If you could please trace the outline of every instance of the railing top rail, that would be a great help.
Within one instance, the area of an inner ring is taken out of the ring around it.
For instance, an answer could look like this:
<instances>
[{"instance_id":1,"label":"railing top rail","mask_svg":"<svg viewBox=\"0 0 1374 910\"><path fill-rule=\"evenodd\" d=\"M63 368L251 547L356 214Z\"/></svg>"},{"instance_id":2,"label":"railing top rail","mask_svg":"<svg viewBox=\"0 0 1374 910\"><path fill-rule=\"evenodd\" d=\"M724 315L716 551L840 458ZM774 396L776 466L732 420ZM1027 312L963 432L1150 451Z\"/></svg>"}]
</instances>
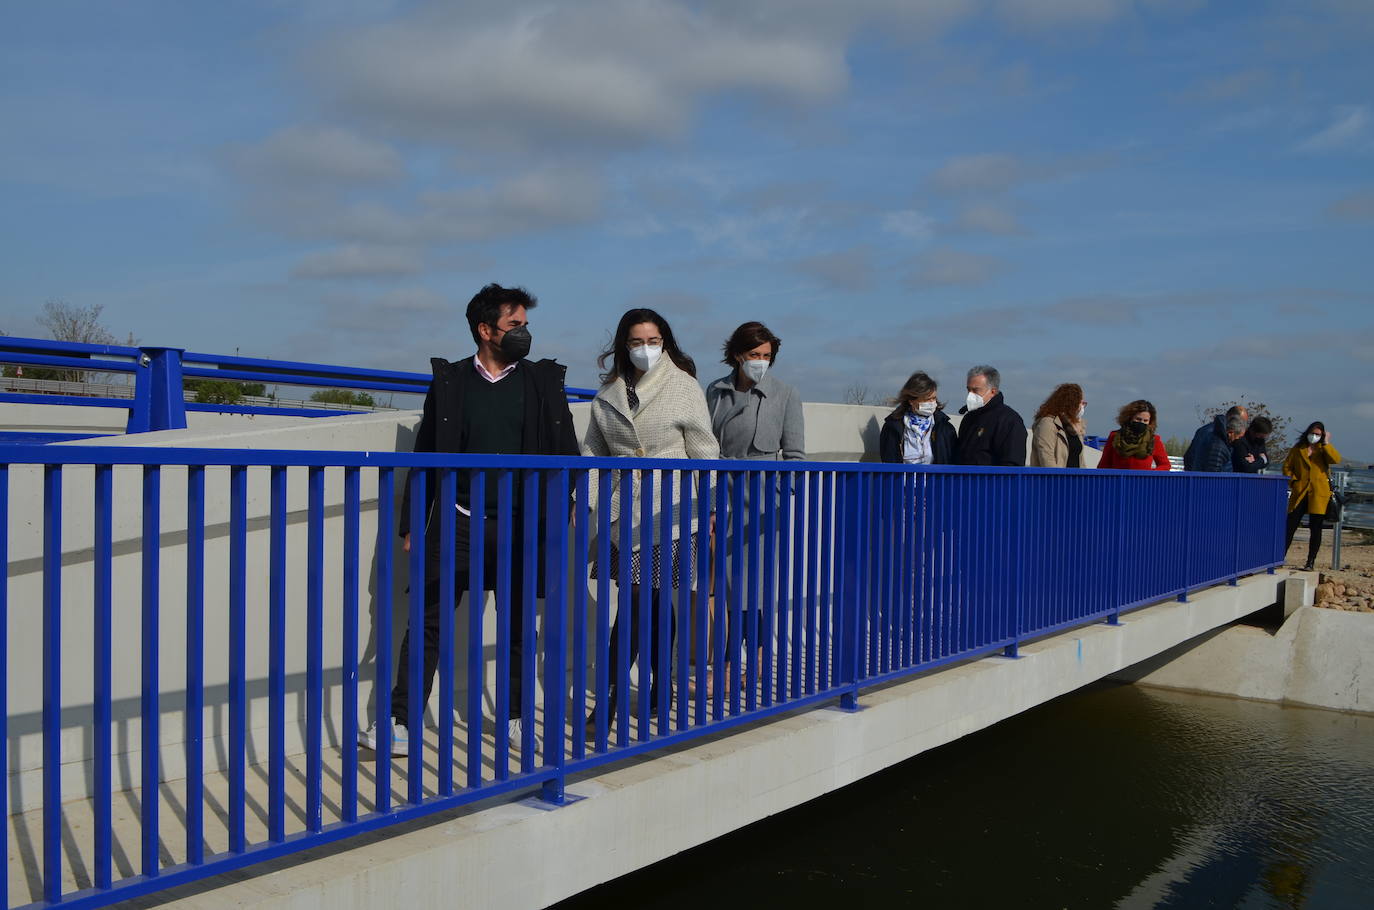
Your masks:
<instances>
[{"instance_id":1,"label":"railing top rail","mask_svg":"<svg viewBox=\"0 0 1374 910\"><path fill-rule=\"evenodd\" d=\"M807 471L999 475L1050 474L1065 476L1065 468L886 464L878 462L767 461L748 460L427 453L381 451L293 450L140 446L84 446L64 445L19 445L0 448L0 464L224 466L481 468L485 469L725 471L797 473ZM1155 472L1091 469L1067 469L1067 473L1094 476L1128 475L1139 478L1178 476L1179 472ZM1288 478L1276 476L1198 473L1187 475L1206 478L1243 477L1286 482Z\"/></svg>"},{"instance_id":2,"label":"railing top rail","mask_svg":"<svg viewBox=\"0 0 1374 910\"><path fill-rule=\"evenodd\" d=\"M214 378L237 381L273 382L297 385L356 388L424 394L432 380L429 373L345 366L304 361L282 360L188 351L177 348L166 348L180 352L184 376L196 378ZM0 361L106 372L134 372L144 347L90 344L8 336L0 337ZM597 390L570 387L565 390L573 398L591 398ZM109 357L125 358L117 360L95 359Z\"/></svg>"}]
</instances>

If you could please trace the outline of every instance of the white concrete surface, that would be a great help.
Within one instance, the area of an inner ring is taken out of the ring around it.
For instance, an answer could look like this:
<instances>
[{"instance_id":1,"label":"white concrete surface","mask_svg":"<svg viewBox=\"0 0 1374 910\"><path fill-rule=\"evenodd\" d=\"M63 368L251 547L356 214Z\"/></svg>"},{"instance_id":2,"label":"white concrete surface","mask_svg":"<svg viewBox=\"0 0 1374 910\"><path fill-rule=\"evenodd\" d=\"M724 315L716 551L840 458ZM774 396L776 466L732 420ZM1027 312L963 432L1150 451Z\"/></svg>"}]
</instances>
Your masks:
<instances>
[{"instance_id":1,"label":"white concrete surface","mask_svg":"<svg viewBox=\"0 0 1374 910\"><path fill-rule=\"evenodd\" d=\"M390 906L538 908L844 786L887 767L1090 683L1276 601L1277 579L1263 574L1195 594L1189 604L1171 602L1129 613L1120 626L1097 625L1064 633L1023 647L1021 659L984 658L864 695L858 714L822 708L761 724L732 735L627 764L569 787L583 800L550 812L524 801L455 813L372 844L316 851L307 862L282 861L255 876L234 875L210 882L214 889L176 890L166 895L168 907L345 910Z\"/></svg>"},{"instance_id":2,"label":"white concrete surface","mask_svg":"<svg viewBox=\"0 0 1374 910\"><path fill-rule=\"evenodd\" d=\"M1306 605L1295 608L1276 631L1242 623L1228 626L1155 656L1118 674L1116 678L1151 686L1353 712L1374 714L1374 614L1351 613ZM1305 586L1289 581L1288 594L1298 601Z\"/></svg>"}]
</instances>

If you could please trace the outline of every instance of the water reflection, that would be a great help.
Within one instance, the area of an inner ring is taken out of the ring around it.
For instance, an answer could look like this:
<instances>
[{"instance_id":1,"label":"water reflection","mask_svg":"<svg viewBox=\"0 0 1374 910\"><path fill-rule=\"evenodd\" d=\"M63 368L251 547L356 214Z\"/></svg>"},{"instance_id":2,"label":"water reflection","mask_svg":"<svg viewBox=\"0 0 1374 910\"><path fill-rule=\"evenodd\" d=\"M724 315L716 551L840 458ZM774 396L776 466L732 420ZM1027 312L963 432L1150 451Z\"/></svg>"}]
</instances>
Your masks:
<instances>
[{"instance_id":1,"label":"water reflection","mask_svg":"<svg viewBox=\"0 0 1374 910\"><path fill-rule=\"evenodd\" d=\"M1069 696L922 756L838 792L565 902L567 910L616 904L659 908L785 904L797 908L849 906L1342 908L1370 906L1374 879L1374 717L1104 684Z\"/></svg>"}]
</instances>

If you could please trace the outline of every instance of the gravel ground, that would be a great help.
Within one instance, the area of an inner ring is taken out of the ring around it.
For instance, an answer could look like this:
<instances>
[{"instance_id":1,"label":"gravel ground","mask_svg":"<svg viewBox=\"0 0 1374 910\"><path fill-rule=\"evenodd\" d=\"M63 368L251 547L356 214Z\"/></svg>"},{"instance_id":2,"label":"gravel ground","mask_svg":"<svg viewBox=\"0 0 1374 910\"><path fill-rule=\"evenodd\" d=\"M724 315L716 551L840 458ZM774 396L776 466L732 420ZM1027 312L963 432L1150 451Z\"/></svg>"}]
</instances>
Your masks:
<instances>
[{"instance_id":1,"label":"gravel ground","mask_svg":"<svg viewBox=\"0 0 1374 910\"><path fill-rule=\"evenodd\" d=\"M1341 567L1337 569L1330 568L1333 555L1334 534L1326 533L1316 564L1321 578L1315 595L1318 606L1355 612L1374 612L1374 544L1368 543L1370 534L1347 530L1342 537ZM1300 529L1289 552L1286 567L1297 569L1306 555L1307 531Z\"/></svg>"}]
</instances>

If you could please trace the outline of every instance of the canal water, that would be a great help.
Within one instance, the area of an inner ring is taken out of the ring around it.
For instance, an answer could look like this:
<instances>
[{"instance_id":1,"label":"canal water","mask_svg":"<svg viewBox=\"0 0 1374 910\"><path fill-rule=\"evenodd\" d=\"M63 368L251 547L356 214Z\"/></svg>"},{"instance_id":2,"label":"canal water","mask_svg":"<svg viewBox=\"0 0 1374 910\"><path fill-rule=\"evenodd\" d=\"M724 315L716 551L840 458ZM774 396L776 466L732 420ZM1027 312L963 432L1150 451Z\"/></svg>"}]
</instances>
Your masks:
<instances>
[{"instance_id":1,"label":"canal water","mask_svg":"<svg viewBox=\"0 0 1374 910\"><path fill-rule=\"evenodd\" d=\"M563 910L610 907L681 908L726 907L850 910L863 907L1168 908L1374 908L1374 717L1100 683L903 763L851 786L563 902Z\"/></svg>"}]
</instances>

